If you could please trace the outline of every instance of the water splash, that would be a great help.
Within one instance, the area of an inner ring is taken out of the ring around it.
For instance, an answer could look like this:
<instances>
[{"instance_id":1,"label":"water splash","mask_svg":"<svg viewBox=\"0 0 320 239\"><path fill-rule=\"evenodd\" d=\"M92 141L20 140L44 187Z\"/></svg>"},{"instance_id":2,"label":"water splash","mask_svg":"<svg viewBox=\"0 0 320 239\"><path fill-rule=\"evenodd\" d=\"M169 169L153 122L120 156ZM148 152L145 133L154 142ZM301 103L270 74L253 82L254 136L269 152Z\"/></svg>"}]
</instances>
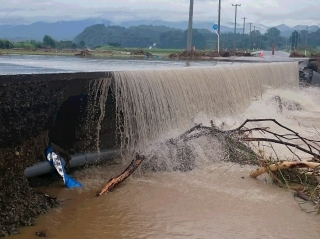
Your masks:
<instances>
[{"instance_id":1,"label":"water splash","mask_svg":"<svg viewBox=\"0 0 320 239\"><path fill-rule=\"evenodd\" d=\"M249 105L253 98L258 97L263 94L268 87L277 88L298 87L298 69L297 63L264 63L262 64L246 64L227 66L205 67L163 70L127 71L114 72L115 84L115 95L118 119L118 125L121 125L121 147L129 150L142 148L160 135L166 132L177 128L186 129L194 125L194 117L198 114L203 113L210 117L218 117L235 115L244 110Z\"/></svg>"},{"instance_id":2,"label":"water splash","mask_svg":"<svg viewBox=\"0 0 320 239\"><path fill-rule=\"evenodd\" d=\"M180 132L194 126L196 117L202 114L210 118L237 115L250 105L251 100L259 97L269 88L289 88L298 86L298 66L296 62L288 63L262 63L233 65L229 66L194 67L175 69L121 71L113 72L113 79L97 79L93 85L93 94L96 99L100 114L97 124L97 140L96 147L99 148L99 132L104 115L104 108L110 86L112 88L116 105L117 134L120 138L119 142L121 149L131 152L135 150L140 150L166 132L175 130Z\"/></svg>"},{"instance_id":3,"label":"water splash","mask_svg":"<svg viewBox=\"0 0 320 239\"><path fill-rule=\"evenodd\" d=\"M105 106L108 96L109 89L111 84L111 78L98 78L100 79L93 80L89 86L88 93L89 91L89 100L87 109L88 111L87 120L86 118L87 124L87 129L88 131L95 130L96 132L96 136L93 140L95 141L95 146L98 153L100 154L100 137L101 125L103 120L105 116Z\"/></svg>"}]
</instances>

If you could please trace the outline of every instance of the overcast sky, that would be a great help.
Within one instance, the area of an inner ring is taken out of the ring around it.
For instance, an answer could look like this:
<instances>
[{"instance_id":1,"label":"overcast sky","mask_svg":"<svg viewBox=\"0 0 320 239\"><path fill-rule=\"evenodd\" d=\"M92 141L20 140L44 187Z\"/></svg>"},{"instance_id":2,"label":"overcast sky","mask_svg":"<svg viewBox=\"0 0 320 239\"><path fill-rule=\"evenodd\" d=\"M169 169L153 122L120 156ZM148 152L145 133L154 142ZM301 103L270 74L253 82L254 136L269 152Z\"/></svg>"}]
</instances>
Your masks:
<instances>
[{"instance_id":1,"label":"overcast sky","mask_svg":"<svg viewBox=\"0 0 320 239\"><path fill-rule=\"evenodd\" d=\"M50 22L62 20L75 20L93 17L108 19L116 23L121 21L140 20L154 20L177 21L188 20L189 4L190 0L0 0L0 24L28 24L37 21L43 21ZM234 22L234 15L235 9L231 4L242 4L238 9L238 23L243 22L241 18L246 17L248 22L258 23L268 26L275 26L283 23L289 26L302 25L318 25L320 22L320 0L222 0L222 6L221 21L223 25L229 22ZM217 22L218 0L194 0L194 21L208 21Z\"/></svg>"}]
</instances>

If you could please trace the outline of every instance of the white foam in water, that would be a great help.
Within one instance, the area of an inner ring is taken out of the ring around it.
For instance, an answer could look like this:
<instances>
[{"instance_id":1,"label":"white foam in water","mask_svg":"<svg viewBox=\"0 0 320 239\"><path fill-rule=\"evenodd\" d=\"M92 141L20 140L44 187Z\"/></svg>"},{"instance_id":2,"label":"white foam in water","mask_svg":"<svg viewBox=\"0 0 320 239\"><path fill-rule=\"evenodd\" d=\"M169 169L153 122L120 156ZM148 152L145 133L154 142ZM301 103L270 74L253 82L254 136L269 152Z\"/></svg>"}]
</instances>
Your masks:
<instances>
[{"instance_id":1,"label":"white foam in water","mask_svg":"<svg viewBox=\"0 0 320 239\"><path fill-rule=\"evenodd\" d=\"M99 151L99 133L100 125L104 116L104 109L109 87L112 87L116 104L118 132L121 136L121 148L130 154L135 150L142 150L148 154L151 169L180 170L184 171L209 162L218 161L222 154L218 143L209 138L199 139L191 143L180 143L175 148L165 143L168 138L173 138L198 123L209 125L211 118L219 125L222 121L231 126L236 126L235 117L239 117L253 100L261 99L262 95L271 89L279 89L296 88L298 84L298 67L296 62L284 63L243 64L239 65L172 69L122 71L114 72L114 79L99 79L95 80L91 94L95 97L95 101L101 111L97 127L97 147ZM251 117L256 118L270 106L255 102L251 107L258 103L255 115ZM271 118L269 109L269 115L264 117Z\"/></svg>"},{"instance_id":2,"label":"white foam in water","mask_svg":"<svg viewBox=\"0 0 320 239\"><path fill-rule=\"evenodd\" d=\"M306 88L298 89L293 83L293 87L275 88L266 87L263 94L253 99L243 111L230 116L221 114L220 116L210 116L202 111L197 113L190 121L185 121L185 124L180 124L174 129L169 129L164 133L151 120L148 125L145 121L135 121L134 123L146 130L158 130L158 137L146 143L142 151L150 157L147 160L142 166L148 169L155 169L170 171L184 164L192 163L196 167L201 168L212 167L212 162L219 162L223 157L222 149L217 139L209 137L202 137L179 146L182 152L177 152L176 148L173 149L164 143L170 138L174 138L194 125L201 123L208 126L211 119L219 126L224 125L224 129L231 129L237 127L247 119L266 118L275 119L280 123L294 130L307 137L319 137L319 133L314 129L320 129L320 121L318 120L320 113L320 88ZM285 132L281 128L270 122L262 123L251 123L247 126L256 127L268 127L277 132ZM292 154L282 145L278 145L274 144L274 148L280 158L292 157ZM283 106L281 112L275 97L280 97ZM267 147L260 147L267 152L275 157L273 150ZM289 107L284 103L289 103L296 107ZM94 171L92 178L97 176L97 171ZM127 123L133 117L126 117ZM189 160L181 161L181 159L190 157ZM133 136L133 131L126 129ZM148 112L151 114L158 114L155 112ZM166 124L169 125L171 117ZM130 121L127 125L133 125ZM183 165L187 167L191 165ZM306 157L307 155L300 154ZM181 122L184 122L182 118Z\"/></svg>"},{"instance_id":3,"label":"white foam in water","mask_svg":"<svg viewBox=\"0 0 320 239\"><path fill-rule=\"evenodd\" d=\"M122 146L130 150L142 148L161 134L174 129L179 128L184 130L190 128L194 123L194 118L199 114L206 114L209 118L227 116L234 116L242 112L249 105L253 98L259 97L266 91L267 87L278 88L298 87L298 72L297 63L268 63L266 64L250 64L244 65L189 68L180 69L158 70L115 72L115 94L118 117L118 123L123 122Z\"/></svg>"},{"instance_id":4,"label":"white foam in water","mask_svg":"<svg viewBox=\"0 0 320 239\"><path fill-rule=\"evenodd\" d=\"M263 118L276 119L281 124L294 130L302 135L311 138L320 136L316 129L320 129L320 123L319 119L320 113L320 103L319 88L309 88L297 89L296 88L288 89L269 89L259 98L251 102L250 106L242 113L237 115L236 117L214 118L216 124L220 126L223 122L230 126L238 126L247 119L259 119ZM266 127L270 127L271 130L278 133L287 133L289 132L271 122L265 122L261 123L251 123L247 126ZM276 149L278 156L285 157L293 155L282 145L273 144L275 149ZM275 97L280 97L282 104L282 110L279 109L279 104L275 101ZM274 155L273 150L265 146L264 150ZM271 136L258 134L259 137L264 136L272 138ZM307 156L306 154L296 151L300 155Z\"/></svg>"}]
</instances>

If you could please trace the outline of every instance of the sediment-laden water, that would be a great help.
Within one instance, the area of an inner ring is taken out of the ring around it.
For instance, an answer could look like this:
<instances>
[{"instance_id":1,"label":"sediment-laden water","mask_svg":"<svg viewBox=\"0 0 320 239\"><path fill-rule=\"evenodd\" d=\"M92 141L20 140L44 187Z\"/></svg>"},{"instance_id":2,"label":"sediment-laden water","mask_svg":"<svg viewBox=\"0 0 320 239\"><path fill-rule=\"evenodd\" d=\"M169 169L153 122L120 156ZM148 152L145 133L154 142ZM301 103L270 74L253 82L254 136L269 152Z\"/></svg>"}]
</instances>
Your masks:
<instances>
[{"instance_id":1,"label":"sediment-laden water","mask_svg":"<svg viewBox=\"0 0 320 239\"><path fill-rule=\"evenodd\" d=\"M151 59L121 58L109 59L89 57L91 58L83 58L71 56L62 56L30 55L0 55L0 74L6 75L9 74L33 74L50 73L73 72L83 72L106 71L131 70L140 69L155 69L179 67L200 66L227 65L234 64L231 62L201 61L177 61L162 59Z\"/></svg>"},{"instance_id":2,"label":"sediment-laden water","mask_svg":"<svg viewBox=\"0 0 320 239\"><path fill-rule=\"evenodd\" d=\"M195 125L195 118L199 115L206 114L209 118L227 116L235 116L244 110L254 98L262 95L268 87L279 88L298 87L298 81L297 62L291 63L272 63L236 65L232 66L200 67L178 69L125 71L115 72L114 88L117 110L118 122L123 123L123 130L119 130L121 134L121 146L130 150L143 148L163 133L180 128L185 130ZM108 79L100 87L109 87Z\"/></svg>"},{"instance_id":3,"label":"sediment-laden water","mask_svg":"<svg viewBox=\"0 0 320 239\"><path fill-rule=\"evenodd\" d=\"M152 172L139 170L131 177L112 192L100 197L95 197L95 192L111 177L119 173L125 168L129 161L116 160L106 165L73 172L72 176L84 184L84 188L79 190L69 190L64 188L62 182L57 182L51 187L42 190L65 201L60 208L51 210L49 213L38 218L35 226L21 229L21 234L12 238L35 238L35 231L47 230L48 237L61 239L72 238L210 238L316 238L320 237L319 216L303 212L291 193L270 183L269 179L264 175L255 180L248 177L254 166L244 166L223 162L217 142L199 138L191 147L196 155L196 166L193 170L185 172L174 171L164 166L164 171ZM281 123L309 137L320 137L316 129L320 129L320 88L297 88L297 76L294 63L285 63L285 65L248 67L210 69L206 68L183 71L142 71L116 73L114 90L118 108L126 117L117 120L124 122L122 146L130 150L136 146L142 151L153 147L155 153L162 155L161 141L176 136L198 122L208 126L211 119L218 126L223 124L225 128L234 128L248 118L275 118ZM112 86L109 80L103 81L96 82L100 92L108 92L107 88ZM284 147L275 146L279 157L293 156ZM159 164L171 165L167 157L158 157ZM304 203L303 207L310 211L316 206ZM280 97L283 103L282 110L274 97ZM97 95L97 103L103 99ZM117 92L121 92L121 99Z\"/></svg>"}]
</instances>

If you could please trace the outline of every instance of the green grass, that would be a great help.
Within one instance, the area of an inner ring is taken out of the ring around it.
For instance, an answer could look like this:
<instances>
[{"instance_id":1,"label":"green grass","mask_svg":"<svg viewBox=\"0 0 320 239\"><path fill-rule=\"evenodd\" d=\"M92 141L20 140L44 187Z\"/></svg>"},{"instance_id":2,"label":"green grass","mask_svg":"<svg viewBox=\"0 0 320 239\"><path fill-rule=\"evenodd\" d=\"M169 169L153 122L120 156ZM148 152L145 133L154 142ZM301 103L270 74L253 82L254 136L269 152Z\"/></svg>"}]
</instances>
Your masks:
<instances>
[{"instance_id":1,"label":"green grass","mask_svg":"<svg viewBox=\"0 0 320 239\"><path fill-rule=\"evenodd\" d=\"M169 54L183 51L186 49L164 49L154 48L150 49L146 48L147 49L143 49L141 50L147 51L151 53L167 54Z\"/></svg>"},{"instance_id":2,"label":"green grass","mask_svg":"<svg viewBox=\"0 0 320 239\"><path fill-rule=\"evenodd\" d=\"M62 55L71 56L75 54L77 52L72 52L54 51L35 50L29 49L1 49L0 52L0 56L1 54L4 55L16 54L25 55Z\"/></svg>"},{"instance_id":3,"label":"green grass","mask_svg":"<svg viewBox=\"0 0 320 239\"><path fill-rule=\"evenodd\" d=\"M139 55L123 54L123 52L130 52L139 49L143 50L144 52L148 52L154 55L157 55L166 58L170 54L183 51L185 49L167 49L151 48L153 49L145 48L124 48L118 47L104 46L92 50L91 55L87 57L115 58L129 58L136 57L141 58L145 56ZM15 48L13 49L0 49L0 55L12 54L31 55L52 55L69 56L73 56L81 51L79 48L78 50L64 49L60 50L56 49L47 50L43 49L23 48Z\"/></svg>"},{"instance_id":4,"label":"green grass","mask_svg":"<svg viewBox=\"0 0 320 239\"><path fill-rule=\"evenodd\" d=\"M132 48L115 47L107 46L101 46L103 47L95 48L94 51L104 50L109 51L121 51L119 52L127 51L131 51L135 50L140 49L146 52L149 52L153 54L169 54L182 51L185 49L169 49L151 48L153 49L145 48L136 48L138 47Z\"/></svg>"}]
</instances>

